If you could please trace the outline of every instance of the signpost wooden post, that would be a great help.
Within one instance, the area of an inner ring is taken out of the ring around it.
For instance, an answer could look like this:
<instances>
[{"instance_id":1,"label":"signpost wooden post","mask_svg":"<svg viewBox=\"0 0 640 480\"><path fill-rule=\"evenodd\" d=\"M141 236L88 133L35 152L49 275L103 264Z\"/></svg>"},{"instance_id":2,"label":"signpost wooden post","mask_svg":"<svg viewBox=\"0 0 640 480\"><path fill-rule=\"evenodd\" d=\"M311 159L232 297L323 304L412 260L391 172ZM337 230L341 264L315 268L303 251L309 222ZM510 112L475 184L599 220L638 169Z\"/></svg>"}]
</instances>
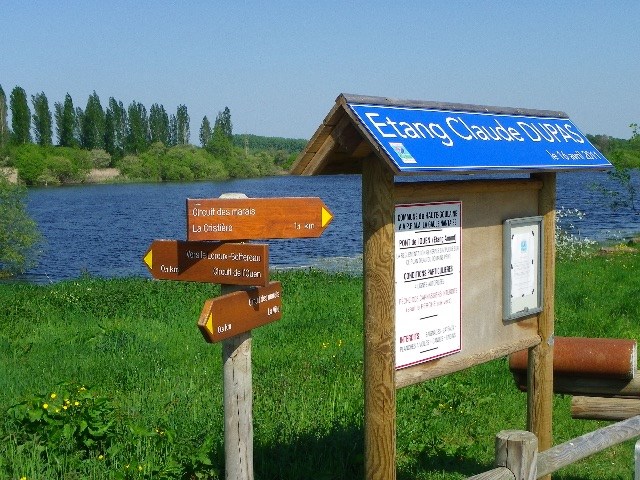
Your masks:
<instances>
[{"instance_id":1,"label":"signpost wooden post","mask_svg":"<svg viewBox=\"0 0 640 480\"><path fill-rule=\"evenodd\" d=\"M222 342L225 452L225 479L230 480L253 480L252 373L251 369L252 329L280 319L282 315L282 290L280 282L269 282L268 246L263 244L241 243L228 243L233 240L312 238L320 236L334 216L319 198L277 198L251 199L243 194L225 194L216 199L187 199L187 241L169 240L154 240L142 259L155 279L221 283L222 296L206 301L197 325L207 342Z\"/></svg>"}]
</instances>

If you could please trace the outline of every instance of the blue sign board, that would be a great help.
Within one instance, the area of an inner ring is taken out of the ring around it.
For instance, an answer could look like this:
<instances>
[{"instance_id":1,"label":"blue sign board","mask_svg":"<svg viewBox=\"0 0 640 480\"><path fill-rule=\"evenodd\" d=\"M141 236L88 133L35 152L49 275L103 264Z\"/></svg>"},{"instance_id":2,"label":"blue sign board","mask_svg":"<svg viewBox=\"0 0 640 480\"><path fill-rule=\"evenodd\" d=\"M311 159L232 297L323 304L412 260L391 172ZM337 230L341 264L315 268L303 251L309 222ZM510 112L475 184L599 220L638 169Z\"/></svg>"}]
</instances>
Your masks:
<instances>
[{"instance_id":1,"label":"blue sign board","mask_svg":"<svg viewBox=\"0 0 640 480\"><path fill-rule=\"evenodd\" d=\"M602 169L611 167L610 163L587 139L569 119L563 118L476 112L472 112L349 103L350 108L401 172L439 172L508 171L556 171L576 169Z\"/></svg>"}]
</instances>

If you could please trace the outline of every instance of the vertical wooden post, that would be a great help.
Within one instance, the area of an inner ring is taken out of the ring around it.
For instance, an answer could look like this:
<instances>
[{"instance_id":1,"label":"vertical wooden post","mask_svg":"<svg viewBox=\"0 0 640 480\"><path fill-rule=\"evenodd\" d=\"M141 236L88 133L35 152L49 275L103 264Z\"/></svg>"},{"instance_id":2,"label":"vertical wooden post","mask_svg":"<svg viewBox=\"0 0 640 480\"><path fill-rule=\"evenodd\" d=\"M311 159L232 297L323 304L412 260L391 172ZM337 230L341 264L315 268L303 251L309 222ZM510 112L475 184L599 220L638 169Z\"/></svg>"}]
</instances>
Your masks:
<instances>
[{"instance_id":1,"label":"vertical wooden post","mask_svg":"<svg viewBox=\"0 0 640 480\"><path fill-rule=\"evenodd\" d=\"M532 177L542 180L543 185L539 198L538 212L543 216L544 248L543 269L544 279L543 310L538 317L538 332L542 342L529 350L528 367L528 430L534 433L538 439L539 450L544 451L552 446L553 374L554 315L555 275L555 218L556 196L556 174L552 172L536 174Z\"/></svg>"},{"instance_id":2,"label":"vertical wooden post","mask_svg":"<svg viewBox=\"0 0 640 480\"><path fill-rule=\"evenodd\" d=\"M252 406L252 331L248 331L222 341L224 424L225 472L225 480L254 480L253 463L253 429ZM231 285L221 285L221 291L222 295L247 288ZM245 194L230 193L221 195L221 198L248 198Z\"/></svg>"},{"instance_id":3,"label":"vertical wooden post","mask_svg":"<svg viewBox=\"0 0 640 480\"><path fill-rule=\"evenodd\" d=\"M536 480L537 476L537 463L538 441L535 435L530 432L512 430L500 431L496 437L496 467L507 467L514 475L516 480Z\"/></svg>"},{"instance_id":4,"label":"vertical wooden post","mask_svg":"<svg viewBox=\"0 0 640 480\"><path fill-rule=\"evenodd\" d=\"M223 341L222 349L223 363L224 429L225 461L225 480L253 480L253 434L252 411L252 380L251 357L252 336L250 330Z\"/></svg>"},{"instance_id":5,"label":"vertical wooden post","mask_svg":"<svg viewBox=\"0 0 640 480\"><path fill-rule=\"evenodd\" d=\"M396 478L396 400L395 377L395 306L394 251L394 175L379 158L372 156L364 160L362 179L362 216L363 220L364 332L365 336L364 353L365 415L365 479L370 480L392 480Z\"/></svg>"}]
</instances>

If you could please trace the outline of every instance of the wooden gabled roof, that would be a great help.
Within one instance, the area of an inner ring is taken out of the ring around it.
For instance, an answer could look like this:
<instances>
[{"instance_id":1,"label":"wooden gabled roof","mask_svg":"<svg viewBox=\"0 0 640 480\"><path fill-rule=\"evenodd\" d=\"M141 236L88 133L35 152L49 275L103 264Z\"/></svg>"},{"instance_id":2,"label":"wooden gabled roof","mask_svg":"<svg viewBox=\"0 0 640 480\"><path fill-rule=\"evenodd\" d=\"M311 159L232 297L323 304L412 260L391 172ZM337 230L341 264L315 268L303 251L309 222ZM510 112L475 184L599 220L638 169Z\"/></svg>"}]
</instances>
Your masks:
<instances>
[{"instance_id":1,"label":"wooden gabled roof","mask_svg":"<svg viewBox=\"0 0 640 480\"><path fill-rule=\"evenodd\" d=\"M336 100L335 104L291 168L291 173L297 175L308 175L354 173L360 173L362 169L362 160L373 153L373 142L366 138L366 133L351 115L347 105L351 96L341 94Z\"/></svg>"},{"instance_id":2,"label":"wooden gabled roof","mask_svg":"<svg viewBox=\"0 0 640 480\"><path fill-rule=\"evenodd\" d=\"M375 154L382 159L396 175L402 173L349 107L348 104L392 105L413 108L444 109L443 110L514 115L529 115L560 118L569 118L564 112L503 107L494 107L453 103L401 100L381 97L346 94L340 94L333 107L290 169L291 175L353 174L361 173L363 160Z\"/></svg>"}]
</instances>

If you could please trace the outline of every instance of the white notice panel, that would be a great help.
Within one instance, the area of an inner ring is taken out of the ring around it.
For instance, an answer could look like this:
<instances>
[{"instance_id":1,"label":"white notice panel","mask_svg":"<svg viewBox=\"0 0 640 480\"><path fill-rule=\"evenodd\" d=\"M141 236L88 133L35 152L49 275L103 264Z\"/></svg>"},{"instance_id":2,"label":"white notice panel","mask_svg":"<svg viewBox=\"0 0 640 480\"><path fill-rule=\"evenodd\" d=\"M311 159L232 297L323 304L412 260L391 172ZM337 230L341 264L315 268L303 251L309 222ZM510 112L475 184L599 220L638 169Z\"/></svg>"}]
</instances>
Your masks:
<instances>
[{"instance_id":1,"label":"white notice panel","mask_svg":"<svg viewBox=\"0 0 640 480\"><path fill-rule=\"evenodd\" d=\"M396 369L401 369L460 351L461 347L461 237L461 202L440 202L425 204L403 204L395 206L395 339Z\"/></svg>"}]
</instances>

